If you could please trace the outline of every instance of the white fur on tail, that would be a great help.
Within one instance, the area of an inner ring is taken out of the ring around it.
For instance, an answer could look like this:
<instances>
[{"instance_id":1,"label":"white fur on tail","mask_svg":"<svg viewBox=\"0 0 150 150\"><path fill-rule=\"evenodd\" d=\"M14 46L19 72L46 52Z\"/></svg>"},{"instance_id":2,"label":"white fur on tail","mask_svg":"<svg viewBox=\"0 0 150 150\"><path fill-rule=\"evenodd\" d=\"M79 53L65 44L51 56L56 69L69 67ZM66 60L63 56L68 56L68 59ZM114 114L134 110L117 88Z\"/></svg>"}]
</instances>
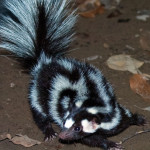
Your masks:
<instances>
[{"instance_id":1,"label":"white fur on tail","mask_svg":"<svg viewBox=\"0 0 150 150\"><path fill-rule=\"evenodd\" d=\"M74 33L70 33L76 21L76 17L73 12L69 14L68 5L69 4L71 0L5 0L0 4L4 6L4 9L8 10L11 15L6 15L0 14L0 34L1 42L0 47L8 50L16 54L17 56L25 58L34 58L36 54L36 48L38 44L36 43L37 37L39 33L37 33L37 29L39 24L39 20L38 16L40 11L39 8L40 5L44 5L46 19L46 25L48 29L45 39L50 37L50 44L49 46L52 51L56 46L58 50L59 49L68 47L70 42L72 41L72 37ZM59 43L59 45L57 45L60 37L63 37Z\"/></svg>"}]
</instances>

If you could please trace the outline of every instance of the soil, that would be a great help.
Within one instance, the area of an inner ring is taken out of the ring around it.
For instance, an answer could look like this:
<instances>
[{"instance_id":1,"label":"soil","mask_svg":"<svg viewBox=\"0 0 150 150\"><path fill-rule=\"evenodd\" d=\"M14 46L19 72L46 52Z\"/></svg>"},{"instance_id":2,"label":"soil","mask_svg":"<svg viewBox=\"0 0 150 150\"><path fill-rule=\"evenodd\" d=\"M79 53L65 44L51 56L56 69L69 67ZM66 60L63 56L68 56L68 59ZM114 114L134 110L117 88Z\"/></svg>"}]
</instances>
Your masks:
<instances>
[{"instance_id":1,"label":"soil","mask_svg":"<svg viewBox=\"0 0 150 150\"><path fill-rule=\"evenodd\" d=\"M143 31L150 31L150 19L147 19L147 21L141 21L136 19L137 11L140 10L150 10L150 0L122 0L120 9L123 15L111 18L106 17L113 11L111 10L107 10L102 14L90 19L79 17L76 30L77 32L77 37L72 44L72 50L69 55L82 61L86 61L89 63L94 65L102 71L105 76L113 86L118 100L121 104L128 108L133 112L136 112L144 115L147 120L150 121L150 112L141 110L140 108L144 108L150 106L150 102L144 100L138 95L133 92L130 88L129 83L129 79L132 75L129 71L124 71L126 72L109 69L106 63L107 60L110 56L118 54L129 54L134 58L145 62L140 71L144 73L150 74L150 51L142 50L139 40L140 40L140 36ZM32 118L28 102L28 85L30 81L30 75L23 70L18 62L13 56L6 56L1 51L0 60L0 129L0 134L4 132L10 133L11 135L20 134L26 135L33 139L43 141L44 136L35 124ZM81 144L76 144L64 145L58 142L58 138L57 138L51 142L43 143L27 149L32 150L69 150L71 149L86 150L94 149L97 150L101 148L91 148ZM150 133L144 133L146 134L141 134L123 143L123 147L127 150L150 150ZM139 131L143 130L150 129L150 125L149 124L143 127L132 126L120 134L109 139L120 143L123 139L132 135ZM0 150L26 150L27 148L19 145L15 145L8 140L0 141ZM98 58L91 60L86 59L92 56L98 56ZM119 22L119 19L128 20L127 22ZM104 43L108 43L109 47L104 46ZM59 132L59 128L54 125L57 131Z\"/></svg>"}]
</instances>

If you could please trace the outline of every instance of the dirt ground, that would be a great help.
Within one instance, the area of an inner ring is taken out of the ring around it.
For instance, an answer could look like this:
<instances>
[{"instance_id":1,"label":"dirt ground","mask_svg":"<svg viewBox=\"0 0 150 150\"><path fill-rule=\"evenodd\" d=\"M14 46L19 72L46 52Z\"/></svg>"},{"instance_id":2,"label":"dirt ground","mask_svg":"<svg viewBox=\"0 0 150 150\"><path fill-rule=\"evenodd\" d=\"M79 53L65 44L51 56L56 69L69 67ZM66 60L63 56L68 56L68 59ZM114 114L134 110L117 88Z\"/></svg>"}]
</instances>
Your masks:
<instances>
[{"instance_id":1,"label":"dirt ground","mask_svg":"<svg viewBox=\"0 0 150 150\"><path fill-rule=\"evenodd\" d=\"M144 31L150 31L150 18L145 21L136 20L137 10L150 10L150 0L122 0L121 5L121 9L122 15L117 17L109 18L106 17L112 12L110 11L105 11L104 14L98 15L94 18L90 19L79 17L79 20L77 24L77 37L75 41L72 45L72 49L75 51L71 51L70 56L78 59L82 61L86 61L94 65L100 69L113 86L115 90L117 98L120 103L128 108L133 112L137 112L143 114L148 121L150 121L150 111L144 111L138 108L144 108L150 106L150 102L145 101L131 90L129 84L129 79L132 75L129 71L124 71L126 72L113 70L108 68L106 61L110 56L118 54L128 54L137 59L146 63L139 70L144 73L150 74L150 51L142 50L141 46L139 42L141 33ZM21 134L29 136L29 137L37 140L42 141L44 137L33 121L28 102L28 85L30 78L30 76L24 72L17 61L12 57L5 56L1 52L0 59L0 134L4 132L9 133L14 136L16 134ZM86 150L94 149L97 150L101 148L90 148L84 145L80 144L64 145L59 143L58 138L49 143L43 143L27 149L30 150L69 150L71 149ZM143 134L139 135L123 143L123 147L127 150L150 150L150 132ZM124 140L123 139L132 135L139 131L143 130L150 129L150 125L142 127L132 126L120 134L109 139L118 142ZM0 141L0 150L27 150L23 146L15 145L8 140ZM86 59L92 56L98 56L98 58L91 60ZM128 20L127 22L118 22L119 19ZM104 45L106 42L109 46L107 49ZM59 128L56 127L58 132Z\"/></svg>"}]
</instances>

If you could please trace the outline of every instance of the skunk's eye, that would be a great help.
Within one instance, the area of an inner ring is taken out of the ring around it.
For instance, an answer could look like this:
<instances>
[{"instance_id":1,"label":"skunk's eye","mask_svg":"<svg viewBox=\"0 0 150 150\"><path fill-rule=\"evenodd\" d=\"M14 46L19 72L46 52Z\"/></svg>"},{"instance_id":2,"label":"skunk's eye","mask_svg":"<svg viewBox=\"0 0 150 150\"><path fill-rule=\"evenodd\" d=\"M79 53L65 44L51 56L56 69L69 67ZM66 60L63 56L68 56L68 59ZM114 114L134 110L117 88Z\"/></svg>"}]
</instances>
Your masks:
<instances>
[{"instance_id":1,"label":"skunk's eye","mask_svg":"<svg viewBox=\"0 0 150 150\"><path fill-rule=\"evenodd\" d=\"M79 127L74 127L74 131L76 132L80 132L81 130L81 128Z\"/></svg>"}]
</instances>

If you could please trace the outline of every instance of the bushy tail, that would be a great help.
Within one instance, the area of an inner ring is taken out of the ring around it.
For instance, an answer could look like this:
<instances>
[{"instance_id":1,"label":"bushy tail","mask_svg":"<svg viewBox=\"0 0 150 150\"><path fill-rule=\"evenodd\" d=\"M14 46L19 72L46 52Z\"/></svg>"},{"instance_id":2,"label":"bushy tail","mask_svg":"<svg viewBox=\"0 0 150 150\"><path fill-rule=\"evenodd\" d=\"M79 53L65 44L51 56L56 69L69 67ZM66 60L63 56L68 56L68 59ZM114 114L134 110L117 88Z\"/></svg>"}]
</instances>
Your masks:
<instances>
[{"instance_id":1,"label":"bushy tail","mask_svg":"<svg viewBox=\"0 0 150 150\"><path fill-rule=\"evenodd\" d=\"M43 50L46 55L53 56L59 56L65 53L68 48L74 34L73 29L76 20L76 16L73 11L72 13L69 8L70 0L2 0L2 7L3 12L0 13L0 47L8 50L16 54L16 55L25 59L37 60Z\"/></svg>"}]
</instances>

